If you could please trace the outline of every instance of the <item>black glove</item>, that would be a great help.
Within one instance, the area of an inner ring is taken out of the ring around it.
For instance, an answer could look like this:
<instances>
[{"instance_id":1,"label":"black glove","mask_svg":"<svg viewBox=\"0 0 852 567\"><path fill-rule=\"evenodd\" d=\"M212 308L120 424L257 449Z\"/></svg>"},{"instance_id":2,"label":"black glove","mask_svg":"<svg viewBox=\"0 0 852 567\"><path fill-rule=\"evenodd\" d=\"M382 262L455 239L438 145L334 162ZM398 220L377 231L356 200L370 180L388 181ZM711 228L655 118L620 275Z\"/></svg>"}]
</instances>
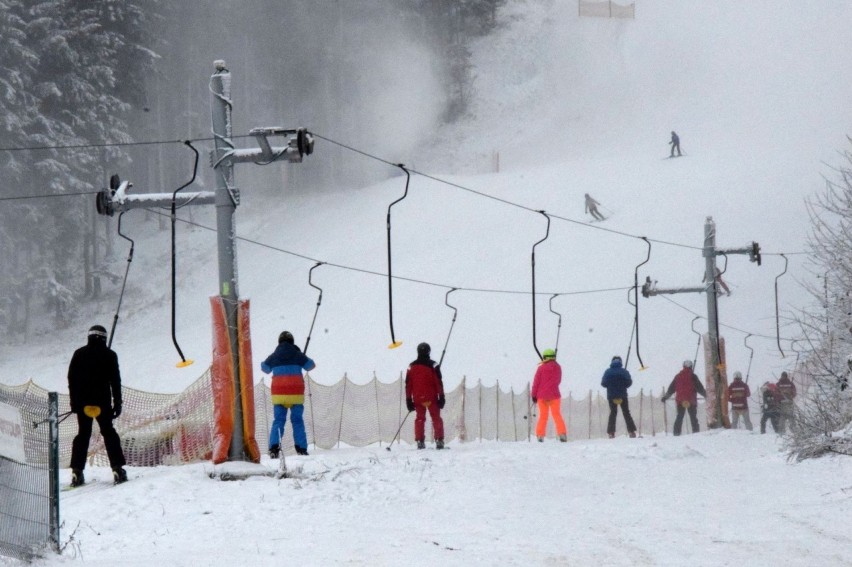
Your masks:
<instances>
[{"instance_id":1,"label":"black glove","mask_svg":"<svg viewBox=\"0 0 852 567\"><path fill-rule=\"evenodd\" d=\"M116 419L121 415L122 411L122 406L120 405L116 405L113 409L113 419Z\"/></svg>"},{"instance_id":2,"label":"black glove","mask_svg":"<svg viewBox=\"0 0 852 567\"><path fill-rule=\"evenodd\" d=\"M445 397L443 394L438 396L438 405L440 409L443 409L445 405Z\"/></svg>"},{"instance_id":3,"label":"black glove","mask_svg":"<svg viewBox=\"0 0 852 567\"><path fill-rule=\"evenodd\" d=\"M532 397L531 399L533 404L536 404L537 403L537 399L536 397Z\"/></svg>"},{"instance_id":4,"label":"black glove","mask_svg":"<svg viewBox=\"0 0 852 567\"><path fill-rule=\"evenodd\" d=\"M665 396L664 395L661 399L661 402L665 403L667 401L667 397Z\"/></svg>"},{"instance_id":5,"label":"black glove","mask_svg":"<svg viewBox=\"0 0 852 567\"><path fill-rule=\"evenodd\" d=\"M406 401L406 405L409 412L414 411L415 409L415 405L413 399L407 399Z\"/></svg>"}]
</instances>

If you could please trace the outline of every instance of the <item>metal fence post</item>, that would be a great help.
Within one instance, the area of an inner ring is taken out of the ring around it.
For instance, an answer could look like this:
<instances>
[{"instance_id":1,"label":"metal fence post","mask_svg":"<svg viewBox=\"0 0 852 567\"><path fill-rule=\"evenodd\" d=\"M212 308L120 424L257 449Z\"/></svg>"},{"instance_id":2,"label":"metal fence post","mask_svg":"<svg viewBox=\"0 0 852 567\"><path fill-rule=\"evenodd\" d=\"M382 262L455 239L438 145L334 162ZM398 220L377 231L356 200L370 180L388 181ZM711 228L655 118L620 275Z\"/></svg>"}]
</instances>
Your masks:
<instances>
[{"instance_id":1,"label":"metal fence post","mask_svg":"<svg viewBox=\"0 0 852 567\"><path fill-rule=\"evenodd\" d=\"M343 397L342 396L340 415L337 444L337 448L339 448L341 439L343 418L344 417L344 413L346 394L346 386L348 382L348 378L346 374L344 374Z\"/></svg>"},{"instance_id":2,"label":"metal fence post","mask_svg":"<svg viewBox=\"0 0 852 567\"><path fill-rule=\"evenodd\" d=\"M50 440L49 463L49 500L50 504L49 519L49 538L51 546L55 552L59 553L59 540L60 536L59 527L60 522L59 505L59 428L58 393L51 391L48 395L49 409L49 432Z\"/></svg>"}]
</instances>

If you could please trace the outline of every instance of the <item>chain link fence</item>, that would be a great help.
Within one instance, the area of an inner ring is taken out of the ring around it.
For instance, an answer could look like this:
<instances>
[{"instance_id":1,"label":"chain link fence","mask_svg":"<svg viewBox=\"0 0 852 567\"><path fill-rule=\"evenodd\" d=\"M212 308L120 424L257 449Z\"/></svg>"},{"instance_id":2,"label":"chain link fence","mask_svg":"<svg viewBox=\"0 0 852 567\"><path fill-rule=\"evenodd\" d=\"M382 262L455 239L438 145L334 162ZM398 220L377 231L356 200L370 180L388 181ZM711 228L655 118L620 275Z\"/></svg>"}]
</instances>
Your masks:
<instances>
[{"instance_id":1,"label":"chain link fence","mask_svg":"<svg viewBox=\"0 0 852 567\"><path fill-rule=\"evenodd\" d=\"M28 388L10 389L0 386L0 554L28 561L39 555L50 545L58 549L58 469L56 455L57 396L43 390L37 391Z\"/></svg>"}]
</instances>

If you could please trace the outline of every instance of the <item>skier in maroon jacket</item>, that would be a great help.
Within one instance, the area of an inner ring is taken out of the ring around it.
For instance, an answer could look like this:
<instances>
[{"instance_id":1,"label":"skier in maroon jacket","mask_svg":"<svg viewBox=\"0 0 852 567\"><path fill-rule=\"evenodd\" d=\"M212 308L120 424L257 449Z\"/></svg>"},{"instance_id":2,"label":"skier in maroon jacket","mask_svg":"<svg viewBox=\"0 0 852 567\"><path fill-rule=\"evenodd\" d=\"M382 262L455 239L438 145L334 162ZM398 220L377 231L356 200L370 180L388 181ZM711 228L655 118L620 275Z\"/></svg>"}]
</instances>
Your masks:
<instances>
[{"instance_id":1,"label":"skier in maroon jacket","mask_svg":"<svg viewBox=\"0 0 852 567\"><path fill-rule=\"evenodd\" d=\"M782 372L781 376L776 386L779 399L779 432L784 433L788 423L793 423L795 416L795 411L794 400L797 394L796 386L790 379L787 372Z\"/></svg>"},{"instance_id":2,"label":"skier in maroon jacket","mask_svg":"<svg viewBox=\"0 0 852 567\"><path fill-rule=\"evenodd\" d=\"M740 415L744 418L744 422L747 430L752 431L753 427L750 418L748 404L748 399L751 394L749 386L742 380L741 372L738 371L734 373L734 380L728 388L728 399L731 404L732 416L731 428L737 429Z\"/></svg>"},{"instance_id":3,"label":"skier in maroon jacket","mask_svg":"<svg viewBox=\"0 0 852 567\"><path fill-rule=\"evenodd\" d=\"M679 436L681 432L684 414L689 413L693 433L697 433L700 429L697 417L697 393L706 398L706 392L698 377L694 374L692 361L685 360L681 371L675 376L662 400L664 402L674 394L677 405L677 414L673 429L674 436Z\"/></svg>"},{"instance_id":4,"label":"skier in maroon jacket","mask_svg":"<svg viewBox=\"0 0 852 567\"><path fill-rule=\"evenodd\" d=\"M444 449L444 429L440 411L445 406L445 399L440 366L436 367L434 361L430 359L431 346L426 343L420 343L417 348L417 359L410 364L407 371L405 381L407 410L415 412L415 438L418 449L425 449L425 413L429 412L433 426L436 449Z\"/></svg>"}]
</instances>

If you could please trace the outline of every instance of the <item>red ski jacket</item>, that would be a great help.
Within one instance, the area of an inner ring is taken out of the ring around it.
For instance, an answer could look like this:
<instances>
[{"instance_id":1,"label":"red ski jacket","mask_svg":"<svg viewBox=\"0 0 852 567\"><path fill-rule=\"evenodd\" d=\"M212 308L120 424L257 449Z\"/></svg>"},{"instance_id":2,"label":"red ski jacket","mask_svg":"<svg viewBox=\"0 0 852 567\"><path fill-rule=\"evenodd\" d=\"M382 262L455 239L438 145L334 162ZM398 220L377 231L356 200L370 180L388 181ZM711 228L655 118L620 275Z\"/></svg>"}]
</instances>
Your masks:
<instances>
[{"instance_id":1,"label":"red ski jacket","mask_svg":"<svg viewBox=\"0 0 852 567\"><path fill-rule=\"evenodd\" d=\"M783 373L777 384L777 391L782 402L792 403L797 393L794 383Z\"/></svg>"},{"instance_id":2,"label":"red ski jacket","mask_svg":"<svg viewBox=\"0 0 852 567\"><path fill-rule=\"evenodd\" d=\"M677 405L688 402L693 406L697 405L697 392L706 397L705 389L698 378L690 368L683 368L675 377L667 390L666 397L670 397L674 392Z\"/></svg>"},{"instance_id":3,"label":"red ski jacket","mask_svg":"<svg viewBox=\"0 0 852 567\"><path fill-rule=\"evenodd\" d=\"M429 402L437 402L439 397L444 395L442 380L440 374L440 370L434 367L434 361L430 360L422 360L418 359L411 363L408 368L405 381L406 393L406 398L412 400L416 403Z\"/></svg>"},{"instance_id":4,"label":"red ski jacket","mask_svg":"<svg viewBox=\"0 0 852 567\"><path fill-rule=\"evenodd\" d=\"M732 409L739 410L748 409L748 399L751 394L749 386L740 378L736 378L728 388L729 399Z\"/></svg>"}]
</instances>

